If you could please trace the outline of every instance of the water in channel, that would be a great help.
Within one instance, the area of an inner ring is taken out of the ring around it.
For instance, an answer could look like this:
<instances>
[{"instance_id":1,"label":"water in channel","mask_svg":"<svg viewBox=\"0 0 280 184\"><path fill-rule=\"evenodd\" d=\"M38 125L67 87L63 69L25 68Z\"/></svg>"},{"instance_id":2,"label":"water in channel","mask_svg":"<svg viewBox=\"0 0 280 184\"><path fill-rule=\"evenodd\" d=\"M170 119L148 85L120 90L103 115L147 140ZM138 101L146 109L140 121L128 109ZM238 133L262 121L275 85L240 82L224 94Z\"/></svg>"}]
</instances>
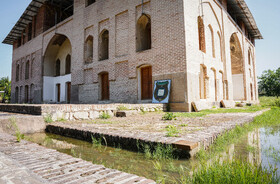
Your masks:
<instances>
[{"instance_id":1,"label":"water in channel","mask_svg":"<svg viewBox=\"0 0 280 184\"><path fill-rule=\"evenodd\" d=\"M99 164L109 168L116 169L155 180L157 180L161 177L165 177L166 183L180 183L180 177L182 173L187 174L197 167L199 161L195 159L186 160L166 160L160 161L149 159L142 153L138 153L125 150L119 148L115 148L97 145L87 142L58 135L46 133L37 133L35 134L26 135L27 140L58 151L64 153L89 161L95 164ZM254 164L262 164L262 166L267 168L271 167L276 168L280 168L280 127L272 127L268 128L261 128L249 133L242 137L237 141L238 143L230 145L227 150L219 156L219 159L229 159L240 158ZM277 170L279 177L280 175L280 169Z\"/></svg>"}]
</instances>

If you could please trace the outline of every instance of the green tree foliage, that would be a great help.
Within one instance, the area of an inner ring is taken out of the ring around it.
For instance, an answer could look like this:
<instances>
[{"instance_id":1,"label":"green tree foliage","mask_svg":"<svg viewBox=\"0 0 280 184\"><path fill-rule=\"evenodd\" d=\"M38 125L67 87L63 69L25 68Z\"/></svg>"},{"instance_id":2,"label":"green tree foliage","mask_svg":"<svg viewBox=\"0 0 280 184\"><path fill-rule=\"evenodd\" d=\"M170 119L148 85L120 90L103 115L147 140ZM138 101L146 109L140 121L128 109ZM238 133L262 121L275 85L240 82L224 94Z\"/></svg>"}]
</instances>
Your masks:
<instances>
[{"instance_id":1,"label":"green tree foliage","mask_svg":"<svg viewBox=\"0 0 280 184\"><path fill-rule=\"evenodd\" d=\"M11 82L8 77L2 77L0 80L0 91L5 91L3 92L5 93L1 94L1 98L3 103L6 101L10 102L11 94Z\"/></svg>"},{"instance_id":2,"label":"green tree foliage","mask_svg":"<svg viewBox=\"0 0 280 184\"><path fill-rule=\"evenodd\" d=\"M275 96L278 98L280 95L280 68L276 69L278 70L270 70L264 71L260 78L259 76L260 81L259 82L259 86L260 94L268 96Z\"/></svg>"}]
</instances>

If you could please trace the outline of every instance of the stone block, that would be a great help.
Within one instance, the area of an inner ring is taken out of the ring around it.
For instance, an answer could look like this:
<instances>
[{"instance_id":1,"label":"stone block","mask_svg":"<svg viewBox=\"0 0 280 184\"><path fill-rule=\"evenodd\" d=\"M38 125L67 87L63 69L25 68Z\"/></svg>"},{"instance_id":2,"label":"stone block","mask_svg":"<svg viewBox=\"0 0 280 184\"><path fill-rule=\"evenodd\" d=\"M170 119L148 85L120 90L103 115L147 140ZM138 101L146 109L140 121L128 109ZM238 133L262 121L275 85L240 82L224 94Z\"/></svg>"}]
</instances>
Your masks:
<instances>
[{"instance_id":1,"label":"stone block","mask_svg":"<svg viewBox=\"0 0 280 184\"><path fill-rule=\"evenodd\" d=\"M232 100L223 100L221 101L222 107L227 108L231 108L235 107L235 102Z\"/></svg>"},{"instance_id":2,"label":"stone block","mask_svg":"<svg viewBox=\"0 0 280 184\"><path fill-rule=\"evenodd\" d=\"M89 119L95 119L99 118L100 114L98 111L90 111L89 114Z\"/></svg>"},{"instance_id":3,"label":"stone block","mask_svg":"<svg viewBox=\"0 0 280 184\"><path fill-rule=\"evenodd\" d=\"M117 111L116 113L116 117L128 117L134 115L138 113L138 111L134 110L129 110L127 111Z\"/></svg>"},{"instance_id":4,"label":"stone block","mask_svg":"<svg viewBox=\"0 0 280 184\"><path fill-rule=\"evenodd\" d=\"M192 106L196 112L198 112L202 110L211 109L212 108L211 104L205 101L199 101L195 102L192 102Z\"/></svg>"},{"instance_id":5,"label":"stone block","mask_svg":"<svg viewBox=\"0 0 280 184\"><path fill-rule=\"evenodd\" d=\"M74 119L80 120L89 119L89 116L88 112L75 112L73 115Z\"/></svg>"}]
</instances>

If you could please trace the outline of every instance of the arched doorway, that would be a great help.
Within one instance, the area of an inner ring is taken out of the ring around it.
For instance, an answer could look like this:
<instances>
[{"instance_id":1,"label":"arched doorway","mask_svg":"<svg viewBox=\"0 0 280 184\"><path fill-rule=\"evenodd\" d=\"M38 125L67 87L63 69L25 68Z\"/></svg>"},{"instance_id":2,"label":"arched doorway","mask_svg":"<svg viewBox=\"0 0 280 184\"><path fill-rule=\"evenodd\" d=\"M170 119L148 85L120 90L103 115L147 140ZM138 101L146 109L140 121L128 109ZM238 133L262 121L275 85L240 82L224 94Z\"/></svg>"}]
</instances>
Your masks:
<instances>
[{"instance_id":1,"label":"arched doorway","mask_svg":"<svg viewBox=\"0 0 280 184\"><path fill-rule=\"evenodd\" d=\"M231 60L232 79L233 99L233 100L237 101L241 100L245 100L245 95L244 76L244 62L241 45L240 46L240 42L236 33L235 33L231 36L230 40L230 44Z\"/></svg>"},{"instance_id":2,"label":"arched doorway","mask_svg":"<svg viewBox=\"0 0 280 184\"><path fill-rule=\"evenodd\" d=\"M68 84L67 82L71 82L71 65L72 47L69 39L64 35L56 34L51 40L44 54L43 73L43 101L46 103L67 103L71 97L67 95L68 90L60 90L62 89L66 89Z\"/></svg>"}]
</instances>

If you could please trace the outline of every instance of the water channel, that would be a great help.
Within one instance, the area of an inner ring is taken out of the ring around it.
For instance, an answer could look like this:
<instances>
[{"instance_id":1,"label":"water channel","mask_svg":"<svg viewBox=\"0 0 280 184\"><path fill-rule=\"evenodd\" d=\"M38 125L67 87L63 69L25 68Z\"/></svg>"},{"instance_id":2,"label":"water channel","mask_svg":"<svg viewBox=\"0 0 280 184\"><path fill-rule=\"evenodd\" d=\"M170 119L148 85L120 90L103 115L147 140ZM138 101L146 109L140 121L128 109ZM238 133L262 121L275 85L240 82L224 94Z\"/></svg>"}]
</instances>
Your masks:
<instances>
[{"instance_id":1,"label":"water channel","mask_svg":"<svg viewBox=\"0 0 280 184\"><path fill-rule=\"evenodd\" d=\"M103 146L96 146L91 143L58 135L46 133L37 133L35 134L26 135L27 140L58 151L64 153L89 161L95 164L99 164L109 168L118 169L118 170L134 174L155 180L159 177L165 177L167 183L180 183L180 171L184 170L184 172L191 171L197 166L199 161L195 159L181 159L158 161L151 159L147 159L143 153L132 152L118 148L107 147ZM239 139L236 144L233 144L229 146L226 152L220 154L219 159L230 159L239 158L244 159L251 163L258 164L262 164L262 166L267 168L272 167L280 168L280 126L278 127L261 128L247 134ZM280 170L277 170L279 177L280 175Z\"/></svg>"}]
</instances>

